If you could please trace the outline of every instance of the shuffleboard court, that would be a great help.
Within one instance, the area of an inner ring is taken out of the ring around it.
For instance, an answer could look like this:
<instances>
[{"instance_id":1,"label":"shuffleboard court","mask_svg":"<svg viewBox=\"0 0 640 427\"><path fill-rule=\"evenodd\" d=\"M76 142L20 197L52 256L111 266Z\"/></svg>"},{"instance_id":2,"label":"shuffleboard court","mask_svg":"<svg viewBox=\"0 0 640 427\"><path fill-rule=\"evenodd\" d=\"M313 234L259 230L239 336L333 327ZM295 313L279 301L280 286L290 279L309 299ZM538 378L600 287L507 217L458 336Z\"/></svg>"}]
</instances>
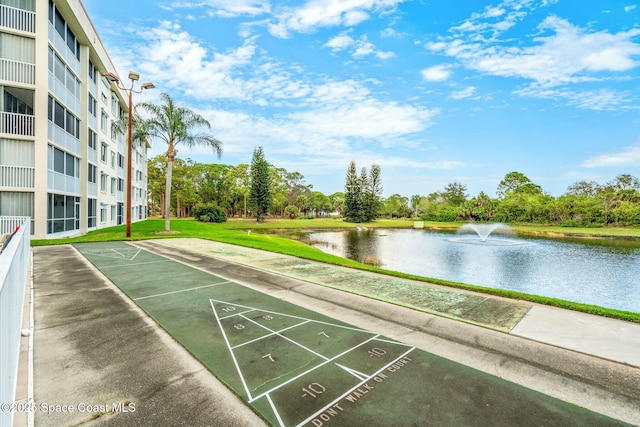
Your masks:
<instances>
[{"instance_id":1,"label":"shuffleboard court","mask_svg":"<svg viewBox=\"0 0 640 427\"><path fill-rule=\"evenodd\" d=\"M226 279L123 242L74 244L82 254L206 367L273 426L367 426L456 425L481 426L543 425L548 426L627 425L620 422L418 349L376 333L352 326L302 307L291 304Z\"/></svg>"}]
</instances>

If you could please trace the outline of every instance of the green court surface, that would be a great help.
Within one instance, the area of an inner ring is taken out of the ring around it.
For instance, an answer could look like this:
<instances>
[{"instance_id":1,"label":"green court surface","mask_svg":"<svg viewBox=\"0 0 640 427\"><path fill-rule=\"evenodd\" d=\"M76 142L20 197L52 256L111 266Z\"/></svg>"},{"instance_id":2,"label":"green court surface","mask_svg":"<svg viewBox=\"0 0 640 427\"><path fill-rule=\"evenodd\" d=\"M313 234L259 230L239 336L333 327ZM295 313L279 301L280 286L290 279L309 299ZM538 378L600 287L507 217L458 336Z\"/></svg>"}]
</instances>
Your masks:
<instances>
[{"instance_id":1,"label":"green court surface","mask_svg":"<svg viewBox=\"0 0 640 427\"><path fill-rule=\"evenodd\" d=\"M357 328L170 259L122 242L74 244L82 254L206 367L273 426L409 426L416 425L461 426L486 426L541 425L548 426L621 425L625 424L412 347L369 331Z\"/></svg>"}]
</instances>

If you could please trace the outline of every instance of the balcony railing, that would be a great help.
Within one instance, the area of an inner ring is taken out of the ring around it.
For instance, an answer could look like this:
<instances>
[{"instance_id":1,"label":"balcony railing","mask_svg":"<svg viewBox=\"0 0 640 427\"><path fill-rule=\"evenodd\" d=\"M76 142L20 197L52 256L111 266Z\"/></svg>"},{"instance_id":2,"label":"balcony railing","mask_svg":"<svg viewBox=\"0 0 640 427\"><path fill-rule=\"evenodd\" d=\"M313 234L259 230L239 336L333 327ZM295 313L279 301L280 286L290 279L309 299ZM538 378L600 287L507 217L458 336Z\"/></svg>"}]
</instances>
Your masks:
<instances>
[{"instance_id":1,"label":"balcony railing","mask_svg":"<svg viewBox=\"0 0 640 427\"><path fill-rule=\"evenodd\" d=\"M27 63L0 58L0 80L4 80L14 82L28 84L35 84L35 65Z\"/></svg>"},{"instance_id":2,"label":"balcony railing","mask_svg":"<svg viewBox=\"0 0 640 427\"><path fill-rule=\"evenodd\" d=\"M34 136L34 115L29 115L16 113L0 112L0 133L13 134L11 135Z\"/></svg>"},{"instance_id":3,"label":"balcony railing","mask_svg":"<svg viewBox=\"0 0 640 427\"><path fill-rule=\"evenodd\" d=\"M35 13L30 11L25 10L4 5L0 5L0 26L2 26L14 29L31 33L35 33Z\"/></svg>"},{"instance_id":4,"label":"balcony railing","mask_svg":"<svg viewBox=\"0 0 640 427\"><path fill-rule=\"evenodd\" d=\"M0 165L0 187L34 188L35 172L35 167L30 167L16 166Z\"/></svg>"}]
</instances>

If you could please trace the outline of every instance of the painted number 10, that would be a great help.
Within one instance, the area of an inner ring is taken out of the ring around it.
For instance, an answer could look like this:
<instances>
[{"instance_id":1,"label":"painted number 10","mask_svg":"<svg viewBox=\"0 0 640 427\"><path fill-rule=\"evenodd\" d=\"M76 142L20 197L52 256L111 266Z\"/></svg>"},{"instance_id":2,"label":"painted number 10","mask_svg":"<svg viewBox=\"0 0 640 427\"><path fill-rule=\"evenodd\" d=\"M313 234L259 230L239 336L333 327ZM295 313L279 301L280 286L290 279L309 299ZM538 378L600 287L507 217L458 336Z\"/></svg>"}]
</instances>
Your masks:
<instances>
[{"instance_id":1,"label":"painted number 10","mask_svg":"<svg viewBox=\"0 0 640 427\"><path fill-rule=\"evenodd\" d=\"M303 397L309 396L313 398L317 397L320 394L324 393L326 389L324 386L318 383L315 382L310 384L306 387L302 388L303 393L302 396Z\"/></svg>"}]
</instances>

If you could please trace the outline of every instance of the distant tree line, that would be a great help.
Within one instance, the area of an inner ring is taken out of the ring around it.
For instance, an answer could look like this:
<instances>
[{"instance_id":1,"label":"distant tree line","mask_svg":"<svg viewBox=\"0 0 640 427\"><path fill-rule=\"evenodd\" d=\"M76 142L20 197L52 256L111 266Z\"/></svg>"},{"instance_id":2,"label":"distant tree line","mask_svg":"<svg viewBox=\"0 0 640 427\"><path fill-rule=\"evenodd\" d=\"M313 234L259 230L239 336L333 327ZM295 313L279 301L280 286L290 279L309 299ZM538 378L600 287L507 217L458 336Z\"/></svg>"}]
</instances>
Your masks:
<instances>
[{"instance_id":1,"label":"distant tree line","mask_svg":"<svg viewBox=\"0 0 640 427\"><path fill-rule=\"evenodd\" d=\"M599 184L593 181L580 181L570 186L564 194L558 197L554 197L544 192L541 187L519 172L511 172L506 175L497 188L497 197L493 198L483 192L472 198L468 198L465 185L455 182L448 184L443 191L424 196L414 195L403 206L409 215L418 216L424 220L441 221L464 221L553 224L564 226L594 227L611 225L620 226L640 226L640 181L635 177L628 174L618 175L613 181L603 184Z\"/></svg>"},{"instance_id":2,"label":"distant tree line","mask_svg":"<svg viewBox=\"0 0 640 427\"><path fill-rule=\"evenodd\" d=\"M602 184L591 181L579 181L570 186L562 196L554 197L544 192L542 188L520 172L509 172L497 187L495 198L483 192L473 197L468 196L466 185L458 182L449 183L443 190L426 195L415 195L408 197L396 193L383 199L379 165L372 165L368 173L364 167L359 174L353 161L348 167L345 182L345 191L326 195L313 189L301 173L288 171L267 163L270 205L264 217L311 218L335 215L354 222L367 222L379 217L394 218L418 218L429 221L464 221L553 224L564 226L640 226L640 179L628 174L621 174L610 182ZM248 164L231 165L217 164L204 164L176 158L174 162L170 207L173 214L179 217L193 216L196 205L212 205L217 207L228 217L256 217L256 206L251 200L252 166ZM164 211L166 160L163 155L149 160L150 212L157 214Z\"/></svg>"}]
</instances>

